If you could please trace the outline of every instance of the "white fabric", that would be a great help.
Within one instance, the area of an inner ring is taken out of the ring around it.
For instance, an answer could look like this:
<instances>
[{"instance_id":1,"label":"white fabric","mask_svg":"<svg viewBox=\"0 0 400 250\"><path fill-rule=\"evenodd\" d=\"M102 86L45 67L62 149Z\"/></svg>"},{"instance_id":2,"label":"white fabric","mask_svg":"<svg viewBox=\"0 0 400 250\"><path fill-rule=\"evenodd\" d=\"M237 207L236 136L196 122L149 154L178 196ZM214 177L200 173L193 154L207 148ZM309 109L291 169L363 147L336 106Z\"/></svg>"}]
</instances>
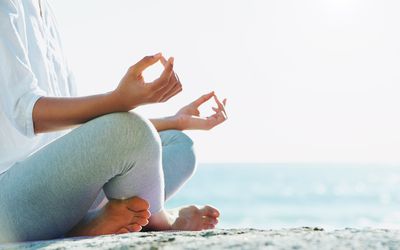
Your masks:
<instances>
[{"instance_id":1,"label":"white fabric","mask_svg":"<svg viewBox=\"0 0 400 250\"><path fill-rule=\"evenodd\" d=\"M35 135L32 118L33 107L38 99L43 96L66 97L76 95L76 89L73 84L73 79L62 52L60 40L55 19L50 7L46 0L41 0L42 13L41 17L38 0L0 0L0 174L7 170L15 163L28 157L31 153L66 133L61 132L39 135Z\"/></svg>"}]
</instances>

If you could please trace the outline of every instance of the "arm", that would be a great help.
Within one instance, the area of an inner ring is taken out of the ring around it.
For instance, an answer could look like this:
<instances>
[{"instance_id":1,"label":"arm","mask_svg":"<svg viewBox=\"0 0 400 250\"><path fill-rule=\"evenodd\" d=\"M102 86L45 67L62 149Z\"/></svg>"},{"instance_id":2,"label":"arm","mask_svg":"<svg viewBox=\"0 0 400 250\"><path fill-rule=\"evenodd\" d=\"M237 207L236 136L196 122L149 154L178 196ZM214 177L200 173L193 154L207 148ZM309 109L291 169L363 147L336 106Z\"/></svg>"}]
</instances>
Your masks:
<instances>
[{"instance_id":1,"label":"arm","mask_svg":"<svg viewBox=\"0 0 400 250\"><path fill-rule=\"evenodd\" d=\"M161 57L161 53L156 55L146 57L130 68L120 83L116 90L105 94L85 97L73 98L63 98L41 97L35 104L33 111L33 118L35 133L42 133L60 130L75 126L102 115L115 112L126 112L140 105L159 102L164 102L181 91L181 84L171 77L173 73L173 60L171 57L160 77L151 83L145 83L142 74L143 70L159 61Z\"/></svg>"},{"instance_id":2,"label":"arm","mask_svg":"<svg viewBox=\"0 0 400 250\"><path fill-rule=\"evenodd\" d=\"M209 130L222 123L227 119L227 115L225 109L227 99L224 99L221 103L213 91L202 96L196 100L180 109L175 115L168 117L162 118L150 119L157 131L170 130L170 129L181 130ZM200 114L199 107L203 104L211 99L213 96L218 107L213 107L214 114L208 117L201 117ZM168 65L168 61L163 57L159 59L166 69ZM175 82L180 83L179 77L174 73L171 77Z\"/></svg>"},{"instance_id":3,"label":"arm","mask_svg":"<svg viewBox=\"0 0 400 250\"><path fill-rule=\"evenodd\" d=\"M54 131L71 128L78 125L86 122L92 119L105 114L121 111L125 111L119 106L118 101L111 92L106 94L85 97L71 98L64 98L42 97L36 102L33 111L33 117L35 133L41 133Z\"/></svg>"},{"instance_id":4,"label":"arm","mask_svg":"<svg viewBox=\"0 0 400 250\"><path fill-rule=\"evenodd\" d=\"M172 130L180 130L179 127L178 120L173 116L169 116L171 117L158 118L150 119L150 122L153 124L157 131Z\"/></svg>"}]
</instances>

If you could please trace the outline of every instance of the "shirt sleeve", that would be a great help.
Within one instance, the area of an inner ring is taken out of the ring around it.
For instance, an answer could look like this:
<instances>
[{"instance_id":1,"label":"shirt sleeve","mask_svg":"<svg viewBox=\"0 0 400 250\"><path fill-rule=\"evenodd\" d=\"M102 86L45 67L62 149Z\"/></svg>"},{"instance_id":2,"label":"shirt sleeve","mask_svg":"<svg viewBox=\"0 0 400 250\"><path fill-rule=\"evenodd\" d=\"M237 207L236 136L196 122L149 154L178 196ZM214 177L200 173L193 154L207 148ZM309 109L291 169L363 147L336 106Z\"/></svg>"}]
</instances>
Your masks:
<instances>
[{"instance_id":1,"label":"shirt sleeve","mask_svg":"<svg viewBox=\"0 0 400 250\"><path fill-rule=\"evenodd\" d=\"M0 3L0 104L4 113L14 127L25 136L32 137L35 135L32 114L35 103L38 99L47 94L38 87L37 80L32 70L28 57L28 48L27 44L25 23L23 11L20 1L2 0Z\"/></svg>"},{"instance_id":2,"label":"shirt sleeve","mask_svg":"<svg viewBox=\"0 0 400 250\"><path fill-rule=\"evenodd\" d=\"M78 92L77 90L75 76L74 74L68 66L68 83L70 92L70 96L73 97L74 97L78 96Z\"/></svg>"}]
</instances>

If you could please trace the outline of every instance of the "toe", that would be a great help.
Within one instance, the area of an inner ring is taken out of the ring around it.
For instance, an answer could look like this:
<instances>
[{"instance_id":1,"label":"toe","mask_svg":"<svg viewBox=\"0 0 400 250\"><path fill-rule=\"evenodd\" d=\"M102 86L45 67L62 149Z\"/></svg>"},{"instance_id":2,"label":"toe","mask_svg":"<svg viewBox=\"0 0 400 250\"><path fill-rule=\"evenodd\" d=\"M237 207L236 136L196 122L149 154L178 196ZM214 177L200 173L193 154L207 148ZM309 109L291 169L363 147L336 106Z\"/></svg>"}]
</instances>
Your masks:
<instances>
[{"instance_id":1,"label":"toe","mask_svg":"<svg viewBox=\"0 0 400 250\"><path fill-rule=\"evenodd\" d=\"M216 218L212 217L205 216L204 218L203 216L203 223L206 224L214 225L218 224L218 220Z\"/></svg>"},{"instance_id":2,"label":"toe","mask_svg":"<svg viewBox=\"0 0 400 250\"><path fill-rule=\"evenodd\" d=\"M205 216L212 217L216 218L220 216L220 215L219 211L215 208L211 206L207 205L200 209L201 213Z\"/></svg>"},{"instance_id":3,"label":"toe","mask_svg":"<svg viewBox=\"0 0 400 250\"><path fill-rule=\"evenodd\" d=\"M142 230L142 226L139 225L135 223L133 224L131 224L126 227L130 232L140 232Z\"/></svg>"},{"instance_id":4,"label":"toe","mask_svg":"<svg viewBox=\"0 0 400 250\"><path fill-rule=\"evenodd\" d=\"M215 225L211 224L203 224L203 229L215 229Z\"/></svg>"},{"instance_id":5,"label":"toe","mask_svg":"<svg viewBox=\"0 0 400 250\"><path fill-rule=\"evenodd\" d=\"M128 200L127 201L128 208L133 211L137 212L141 211L148 210L150 207L149 203L145 200L138 197L134 197Z\"/></svg>"},{"instance_id":6,"label":"toe","mask_svg":"<svg viewBox=\"0 0 400 250\"><path fill-rule=\"evenodd\" d=\"M147 219L150 218L151 214L150 211L146 210L145 211L135 212L134 211L134 216L136 217L143 218Z\"/></svg>"},{"instance_id":7,"label":"toe","mask_svg":"<svg viewBox=\"0 0 400 250\"><path fill-rule=\"evenodd\" d=\"M132 222L142 226L146 226L149 222L146 218L135 217Z\"/></svg>"},{"instance_id":8,"label":"toe","mask_svg":"<svg viewBox=\"0 0 400 250\"><path fill-rule=\"evenodd\" d=\"M115 233L118 234L122 234L129 233L129 230L125 228L121 228L120 230Z\"/></svg>"}]
</instances>

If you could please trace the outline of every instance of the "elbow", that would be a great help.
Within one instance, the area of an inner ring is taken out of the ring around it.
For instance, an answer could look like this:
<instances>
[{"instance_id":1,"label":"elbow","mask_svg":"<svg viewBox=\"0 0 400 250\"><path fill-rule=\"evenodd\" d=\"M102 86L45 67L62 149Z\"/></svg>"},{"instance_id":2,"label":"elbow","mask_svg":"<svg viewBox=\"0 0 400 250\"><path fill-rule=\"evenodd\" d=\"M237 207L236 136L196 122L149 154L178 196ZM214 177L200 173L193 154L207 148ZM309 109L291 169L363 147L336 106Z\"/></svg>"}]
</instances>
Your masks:
<instances>
[{"instance_id":1,"label":"elbow","mask_svg":"<svg viewBox=\"0 0 400 250\"><path fill-rule=\"evenodd\" d=\"M12 114L10 118L11 122L15 129L19 131L23 136L30 138L34 137L36 134L40 133L40 127L35 120L35 106L37 102L42 96L34 94L30 94L32 95L25 96L19 99L14 106L13 111L10 113Z\"/></svg>"}]
</instances>

